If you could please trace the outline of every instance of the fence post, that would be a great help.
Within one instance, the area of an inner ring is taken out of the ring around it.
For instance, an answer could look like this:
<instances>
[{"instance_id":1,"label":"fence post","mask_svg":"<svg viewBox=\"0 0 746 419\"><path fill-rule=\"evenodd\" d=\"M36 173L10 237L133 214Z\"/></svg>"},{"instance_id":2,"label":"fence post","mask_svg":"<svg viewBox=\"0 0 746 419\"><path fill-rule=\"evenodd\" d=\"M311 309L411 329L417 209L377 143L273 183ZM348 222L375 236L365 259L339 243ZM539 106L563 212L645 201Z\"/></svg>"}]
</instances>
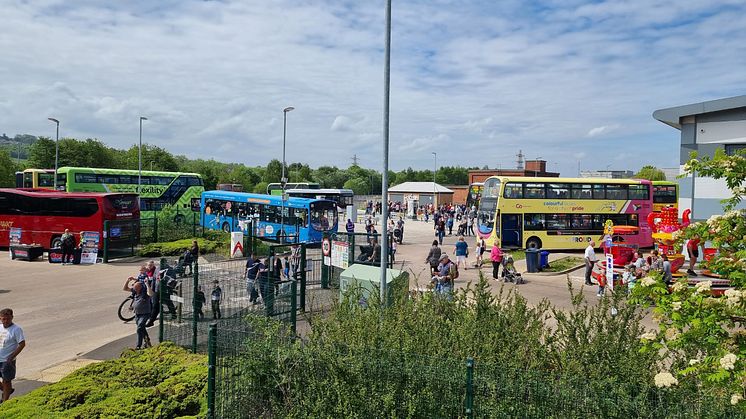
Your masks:
<instances>
[{"instance_id":1,"label":"fence post","mask_svg":"<svg viewBox=\"0 0 746 419\"><path fill-rule=\"evenodd\" d=\"M307 265L306 256L306 244L302 242L301 246L300 265L300 308L304 313L306 308L306 303L305 301L306 297L307 275L306 269Z\"/></svg>"},{"instance_id":2,"label":"fence post","mask_svg":"<svg viewBox=\"0 0 746 419\"><path fill-rule=\"evenodd\" d=\"M198 262L196 259L194 263L193 278L192 313L192 353L197 353L197 336L198 322L197 313L198 309L197 306L198 304L197 299L199 276L199 271Z\"/></svg>"},{"instance_id":3,"label":"fence post","mask_svg":"<svg viewBox=\"0 0 746 419\"><path fill-rule=\"evenodd\" d=\"M296 332L297 310L297 298L298 294L297 290L298 286L298 281L292 280L291 293L291 314L290 312L291 320L291 331L294 336Z\"/></svg>"},{"instance_id":4,"label":"fence post","mask_svg":"<svg viewBox=\"0 0 746 419\"><path fill-rule=\"evenodd\" d=\"M208 344L208 360L207 405L207 419L215 419L215 385L216 355L217 323L213 323L209 325Z\"/></svg>"},{"instance_id":5,"label":"fence post","mask_svg":"<svg viewBox=\"0 0 746 419\"><path fill-rule=\"evenodd\" d=\"M473 418L473 398L474 394L473 389L473 379L474 359L468 356L466 363L467 368L466 371L466 388L465 409L465 413L467 418Z\"/></svg>"},{"instance_id":6,"label":"fence post","mask_svg":"<svg viewBox=\"0 0 746 419\"><path fill-rule=\"evenodd\" d=\"M103 260L102 258L103 263L108 263L109 257L109 222L107 219L105 222L104 220L103 241Z\"/></svg>"},{"instance_id":7,"label":"fence post","mask_svg":"<svg viewBox=\"0 0 746 419\"><path fill-rule=\"evenodd\" d=\"M196 219L197 213L195 212L193 212L192 229L192 237L196 237Z\"/></svg>"},{"instance_id":8,"label":"fence post","mask_svg":"<svg viewBox=\"0 0 746 419\"><path fill-rule=\"evenodd\" d=\"M163 343L164 337L164 311L163 313L164 305L164 301L166 297L165 288L166 290L166 283L161 276L159 286L159 311L160 315L159 320L159 342ZM160 263L161 270L167 265L166 258L161 258Z\"/></svg>"},{"instance_id":9,"label":"fence post","mask_svg":"<svg viewBox=\"0 0 746 419\"><path fill-rule=\"evenodd\" d=\"M321 289L329 289L329 273L330 269L325 263L325 257L322 251L321 268ZM328 234L324 231L322 240L326 240L329 238Z\"/></svg>"},{"instance_id":10,"label":"fence post","mask_svg":"<svg viewBox=\"0 0 746 419\"><path fill-rule=\"evenodd\" d=\"M153 212L153 241L154 243L158 242L158 221L157 212Z\"/></svg>"}]
</instances>

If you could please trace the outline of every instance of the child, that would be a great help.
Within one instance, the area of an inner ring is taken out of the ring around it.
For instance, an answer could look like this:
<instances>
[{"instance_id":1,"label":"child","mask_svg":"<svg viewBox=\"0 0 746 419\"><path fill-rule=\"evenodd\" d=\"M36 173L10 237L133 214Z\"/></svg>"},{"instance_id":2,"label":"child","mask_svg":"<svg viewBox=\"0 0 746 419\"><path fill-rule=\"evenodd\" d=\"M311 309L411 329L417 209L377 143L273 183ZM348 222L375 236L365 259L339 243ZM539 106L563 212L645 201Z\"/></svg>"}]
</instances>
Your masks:
<instances>
[{"instance_id":1,"label":"child","mask_svg":"<svg viewBox=\"0 0 746 419\"><path fill-rule=\"evenodd\" d=\"M203 291L201 286L199 286L198 289L196 296L196 315L198 320L202 320L204 317L203 309L202 308L203 306L206 302L206 297Z\"/></svg>"},{"instance_id":2,"label":"child","mask_svg":"<svg viewBox=\"0 0 746 419\"><path fill-rule=\"evenodd\" d=\"M213 289L211 293L211 301L212 307L213 319L219 319L223 316L221 314L220 303L222 299L222 290L218 284L218 280L215 280Z\"/></svg>"},{"instance_id":3,"label":"child","mask_svg":"<svg viewBox=\"0 0 746 419\"><path fill-rule=\"evenodd\" d=\"M395 261L395 256L397 249L398 245L396 240L393 240L391 243L391 250L392 248L391 259L393 261Z\"/></svg>"},{"instance_id":4,"label":"child","mask_svg":"<svg viewBox=\"0 0 746 419\"><path fill-rule=\"evenodd\" d=\"M285 256L284 259L284 271L283 271L285 280L289 280L290 278L290 265L288 256Z\"/></svg>"},{"instance_id":5,"label":"child","mask_svg":"<svg viewBox=\"0 0 746 419\"><path fill-rule=\"evenodd\" d=\"M637 279L637 270L635 264L628 264L622 278L623 283L627 285L627 293L630 293L634 287Z\"/></svg>"}]
</instances>

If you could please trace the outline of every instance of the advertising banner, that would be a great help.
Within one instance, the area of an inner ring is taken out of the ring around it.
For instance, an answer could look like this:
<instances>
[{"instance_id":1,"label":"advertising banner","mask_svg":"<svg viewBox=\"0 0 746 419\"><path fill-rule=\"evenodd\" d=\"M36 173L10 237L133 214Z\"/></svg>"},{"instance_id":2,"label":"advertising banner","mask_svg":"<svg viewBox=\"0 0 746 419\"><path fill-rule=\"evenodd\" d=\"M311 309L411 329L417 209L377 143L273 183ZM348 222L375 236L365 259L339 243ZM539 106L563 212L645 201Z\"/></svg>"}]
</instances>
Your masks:
<instances>
[{"instance_id":1,"label":"advertising banner","mask_svg":"<svg viewBox=\"0 0 746 419\"><path fill-rule=\"evenodd\" d=\"M331 251L331 265L345 269L348 268L349 256L349 245L347 242L337 241L333 241Z\"/></svg>"},{"instance_id":2,"label":"advertising banner","mask_svg":"<svg viewBox=\"0 0 746 419\"><path fill-rule=\"evenodd\" d=\"M82 231L80 243L81 251L81 264L95 264L97 258L100 239L100 233L93 231Z\"/></svg>"},{"instance_id":3,"label":"advertising banner","mask_svg":"<svg viewBox=\"0 0 746 419\"><path fill-rule=\"evenodd\" d=\"M10 246L17 245L21 244L21 238L22 232L21 228L20 228L13 227L9 229L9 242Z\"/></svg>"}]
</instances>

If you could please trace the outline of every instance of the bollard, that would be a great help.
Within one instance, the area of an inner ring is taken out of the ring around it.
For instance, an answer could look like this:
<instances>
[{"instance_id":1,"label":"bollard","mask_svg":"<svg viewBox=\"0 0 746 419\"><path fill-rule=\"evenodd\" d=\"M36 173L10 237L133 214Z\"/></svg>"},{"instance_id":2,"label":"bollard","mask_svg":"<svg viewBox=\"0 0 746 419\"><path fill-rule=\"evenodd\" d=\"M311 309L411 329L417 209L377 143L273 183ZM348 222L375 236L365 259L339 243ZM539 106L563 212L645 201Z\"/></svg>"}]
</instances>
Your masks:
<instances>
[{"instance_id":1,"label":"bollard","mask_svg":"<svg viewBox=\"0 0 746 419\"><path fill-rule=\"evenodd\" d=\"M215 384L216 354L217 324L213 323L209 325L208 342L208 360L207 405L207 413L206 417L209 419L215 419Z\"/></svg>"}]
</instances>

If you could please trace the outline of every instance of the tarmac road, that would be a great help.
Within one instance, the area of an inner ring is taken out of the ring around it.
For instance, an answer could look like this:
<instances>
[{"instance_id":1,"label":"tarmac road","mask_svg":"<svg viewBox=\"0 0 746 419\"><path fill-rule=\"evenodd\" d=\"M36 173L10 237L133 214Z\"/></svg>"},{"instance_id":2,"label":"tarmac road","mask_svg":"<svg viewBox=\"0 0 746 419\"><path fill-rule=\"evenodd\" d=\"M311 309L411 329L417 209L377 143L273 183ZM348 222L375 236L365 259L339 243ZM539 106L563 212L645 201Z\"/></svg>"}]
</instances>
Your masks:
<instances>
[{"instance_id":1,"label":"tarmac road","mask_svg":"<svg viewBox=\"0 0 746 419\"><path fill-rule=\"evenodd\" d=\"M14 383L24 380L37 381L56 381L55 373L44 374L49 367L74 358L81 354L133 333L135 328L134 323L123 323L117 316L117 307L127 295L122 289L124 281L128 276L136 274L139 263L83 265L70 265L50 264L43 258L32 262L11 260L7 251L1 251L0 256L0 307L14 309L14 321L22 327L26 338L27 346L17 359L18 376Z\"/></svg>"}]
</instances>

